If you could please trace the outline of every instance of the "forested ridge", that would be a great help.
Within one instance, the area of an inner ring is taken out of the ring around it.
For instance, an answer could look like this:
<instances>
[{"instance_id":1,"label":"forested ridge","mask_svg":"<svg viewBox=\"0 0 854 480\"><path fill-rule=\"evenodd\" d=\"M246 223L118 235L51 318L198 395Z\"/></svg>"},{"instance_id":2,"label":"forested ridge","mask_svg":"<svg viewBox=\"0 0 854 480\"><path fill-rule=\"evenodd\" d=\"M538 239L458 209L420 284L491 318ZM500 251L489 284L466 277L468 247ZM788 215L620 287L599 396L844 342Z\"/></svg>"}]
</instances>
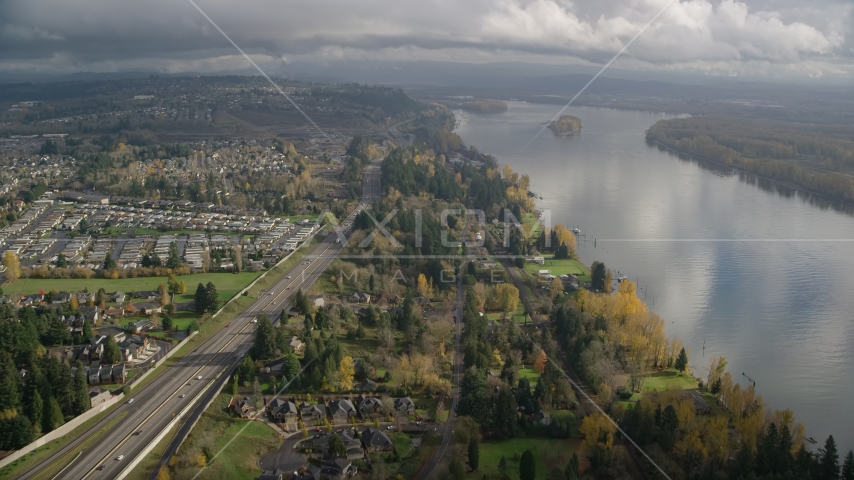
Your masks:
<instances>
[{"instance_id":1,"label":"forested ridge","mask_svg":"<svg viewBox=\"0 0 854 480\"><path fill-rule=\"evenodd\" d=\"M854 203L854 127L839 125L818 125L796 124L714 116L660 120L647 131L647 140L680 152L738 168L778 181L788 183L807 190L840 200Z\"/></svg>"}]
</instances>

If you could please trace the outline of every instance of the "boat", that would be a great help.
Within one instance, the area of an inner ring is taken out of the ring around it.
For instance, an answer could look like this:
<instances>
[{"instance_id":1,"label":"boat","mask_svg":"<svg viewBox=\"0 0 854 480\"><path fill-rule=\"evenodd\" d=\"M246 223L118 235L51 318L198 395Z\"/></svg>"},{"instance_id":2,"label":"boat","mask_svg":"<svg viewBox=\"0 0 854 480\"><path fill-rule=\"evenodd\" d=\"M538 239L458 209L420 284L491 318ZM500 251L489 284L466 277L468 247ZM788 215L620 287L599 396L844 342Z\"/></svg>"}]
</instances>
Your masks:
<instances>
[{"instance_id":1,"label":"boat","mask_svg":"<svg viewBox=\"0 0 854 480\"><path fill-rule=\"evenodd\" d=\"M580 229L576 227L572 229L572 232L577 235L581 233Z\"/></svg>"}]
</instances>

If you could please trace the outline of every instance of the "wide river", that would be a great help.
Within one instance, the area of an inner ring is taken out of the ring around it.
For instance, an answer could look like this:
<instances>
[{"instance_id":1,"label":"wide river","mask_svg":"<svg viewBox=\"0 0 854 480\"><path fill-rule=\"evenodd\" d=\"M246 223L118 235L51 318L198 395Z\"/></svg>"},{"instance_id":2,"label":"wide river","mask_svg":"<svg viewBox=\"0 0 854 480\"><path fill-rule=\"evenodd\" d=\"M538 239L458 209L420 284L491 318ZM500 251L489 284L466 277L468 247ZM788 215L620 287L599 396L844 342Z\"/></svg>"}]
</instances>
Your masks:
<instances>
[{"instance_id":1,"label":"wide river","mask_svg":"<svg viewBox=\"0 0 854 480\"><path fill-rule=\"evenodd\" d=\"M579 255L587 266L596 259L639 283L639 297L666 319L668 335L680 338L690 351L690 367L705 378L710 356L726 356L732 376L746 386L748 375L771 408L791 408L820 444L832 432L842 452L854 447L854 418L847 403L854 395L854 216L805 200L803 195L782 194L736 174L718 172L646 145L645 129L668 116L644 112L571 106L565 113L582 118L582 133L572 138L557 138L547 129L525 150L525 146L560 107L510 102L508 111L498 114L457 113L459 134L466 143L495 156L500 164L508 164L517 172L531 175L531 189L539 195L538 207L551 210L552 222L580 228Z\"/></svg>"}]
</instances>

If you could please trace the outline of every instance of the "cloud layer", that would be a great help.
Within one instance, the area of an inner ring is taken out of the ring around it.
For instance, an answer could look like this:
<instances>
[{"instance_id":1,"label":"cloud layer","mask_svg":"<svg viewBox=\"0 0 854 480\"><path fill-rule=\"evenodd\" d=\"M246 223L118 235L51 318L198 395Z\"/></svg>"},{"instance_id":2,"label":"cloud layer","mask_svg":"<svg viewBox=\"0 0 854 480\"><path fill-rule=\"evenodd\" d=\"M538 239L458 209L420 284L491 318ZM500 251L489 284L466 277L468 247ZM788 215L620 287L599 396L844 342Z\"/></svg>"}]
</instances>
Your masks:
<instances>
[{"instance_id":1,"label":"cloud layer","mask_svg":"<svg viewBox=\"0 0 854 480\"><path fill-rule=\"evenodd\" d=\"M197 4L260 64L272 65L291 60L329 62L341 59L487 61L524 60L554 63L604 63L652 18L669 0L466 0L390 0L373 1L317 0L310 2L199 0ZM0 0L0 71L38 73L89 71L152 70L168 72L225 70L246 67L246 63L187 1L116 2L112 0ZM700 71L712 74L773 76L802 75L848 77L854 58L852 5L848 1L820 0L806 4L793 0L768 0L745 3L734 0L675 0L619 60L624 68Z\"/></svg>"}]
</instances>

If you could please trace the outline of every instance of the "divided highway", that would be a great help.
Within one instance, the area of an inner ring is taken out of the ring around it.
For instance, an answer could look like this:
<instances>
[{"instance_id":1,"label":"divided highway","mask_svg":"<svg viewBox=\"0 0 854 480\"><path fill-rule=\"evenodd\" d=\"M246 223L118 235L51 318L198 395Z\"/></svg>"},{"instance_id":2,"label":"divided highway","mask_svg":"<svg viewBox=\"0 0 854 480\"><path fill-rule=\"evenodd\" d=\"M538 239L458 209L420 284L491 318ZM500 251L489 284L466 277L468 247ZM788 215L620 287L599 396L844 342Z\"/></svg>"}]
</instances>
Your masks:
<instances>
[{"instance_id":1,"label":"divided highway","mask_svg":"<svg viewBox=\"0 0 854 480\"><path fill-rule=\"evenodd\" d=\"M304 257L303 261L291 268L271 287L231 322L229 327L221 329L141 390L133 394L128 400L87 431L80 433L76 440L19 478L37 478L42 470L123 413L128 412L91 446L82 452L56 479L115 479L168 425L177 414L198 398L203 396L215 379L251 348L253 337L252 320L264 311L274 319L289 305L291 295L298 289L306 289L314 283L345 246L337 234L332 233ZM368 166L363 176L363 190L362 203L342 222L342 233L348 234L356 215L364 208L381 198L380 177L380 160Z\"/></svg>"}]
</instances>

